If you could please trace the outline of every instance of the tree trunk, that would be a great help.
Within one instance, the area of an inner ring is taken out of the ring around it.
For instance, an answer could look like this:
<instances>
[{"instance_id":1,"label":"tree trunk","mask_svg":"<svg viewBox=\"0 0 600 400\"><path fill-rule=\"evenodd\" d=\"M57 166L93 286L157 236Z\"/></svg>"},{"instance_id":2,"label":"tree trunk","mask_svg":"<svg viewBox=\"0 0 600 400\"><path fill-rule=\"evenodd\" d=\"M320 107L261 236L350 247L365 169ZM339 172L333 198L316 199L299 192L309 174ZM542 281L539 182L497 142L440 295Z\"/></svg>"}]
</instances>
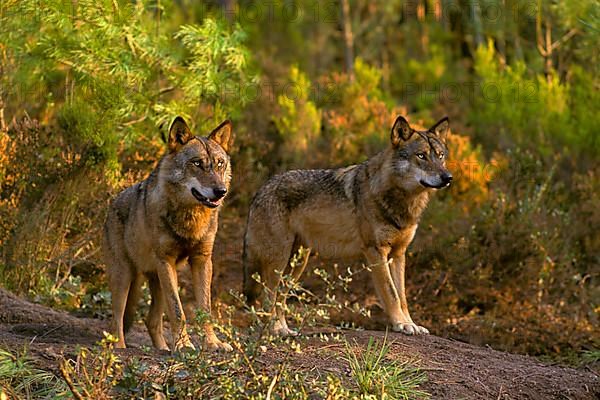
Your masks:
<instances>
[{"instance_id":1,"label":"tree trunk","mask_svg":"<svg viewBox=\"0 0 600 400\"><path fill-rule=\"evenodd\" d=\"M474 38L474 42L475 48L478 48L483 42L482 28L481 15L480 17L481 8L480 4L478 0L473 0L470 2L471 8L471 12L473 19Z\"/></svg>"},{"instance_id":2,"label":"tree trunk","mask_svg":"<svg viewBox=\"0 0 600 400\"><path fill-rule=\"evenodd\" d=\"M226 20L230 23L234 22L235 18L235 0L219 0L218 2L221 8L222 15L224 15Z\"/></svg>"},{"instance_id":3,"label":"tree trunk","mask_svg":"<svg viewBox=\"0 0 600 400\"><path fill-rule=\"evenodd\" d=\"M419 22L419 25L421 29L421 51L423 55L428 55L429 51L429 32L428 25L426 22L426 6L427 8L426 0L418 1L417 12L417 18Z\"/></svg>"},{"instance_id":4,"label":"tree trunk","mask_svg":"<svg viewBox=\"0 0 600 400\"><path fill-rule=\"evenodd\" d=\"M507 35L506 36L507 58L509 58L509 48L510 50L511 63L514 60L523 60L523 52L520 39L519 26L518 19L514 17L519 13L518 7L519 5L518 0L506 0L505 6L505 10L513 10L512 14L504 17L504 24Z\"/></svg>"},{"instance_id":5,"label":"tree trunk","mask_svg":"<svg viewBox=\"0 0 600 400\"><path fill-rule=\"evenodd\" d=\"M541 0L538 0L538 7L536 17L536 41L538 50L540 54L544 59L544 73L549 84L551 80L552 60L552 55L553 51L551 35L551 24L547 18L545 24L546 31L544 36L542 32L542 7Z\"/></svg>"},{"instance_id":6,"label":"tree trunk","mask_svg":"<svg viewBox=\"0 0 600 400\"><path fill-rule=\"evenodd\" d=\"M353 81L354 79L354 51L353 47L354 45L352 29L351 25L350 8L348 0L341 0L341 8L343 36L344 46L345 62L346 72L348 75L350 80Z\"/></svg>"}]
</instances>

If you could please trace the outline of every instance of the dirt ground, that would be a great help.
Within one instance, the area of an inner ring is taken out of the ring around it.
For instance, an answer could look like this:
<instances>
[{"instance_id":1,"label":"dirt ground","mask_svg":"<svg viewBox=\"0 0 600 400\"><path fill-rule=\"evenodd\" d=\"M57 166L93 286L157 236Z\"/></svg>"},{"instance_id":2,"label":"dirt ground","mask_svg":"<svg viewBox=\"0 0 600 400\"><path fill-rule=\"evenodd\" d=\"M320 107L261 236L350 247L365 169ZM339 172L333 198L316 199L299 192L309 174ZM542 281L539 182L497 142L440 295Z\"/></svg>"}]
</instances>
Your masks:
<instances>
[{"instance_id":1,"label":"dirt ground","mask_svg":"<svg viewBox=\"0 0 600 400\"><path fill-rule=\"evenodd\" d=\"M390 333L387 340L393 340L390 352L391 358L418 358L429 379L422 387L436 399L600 399L600 378L592 370L581 370L545 364L531 357L516 355L433 336L410 337L399 334ZM0 347L21 350L27 342L32 354L43 368L56 371L58 358L64 353L73 353L77 345L92 345L101 338L103 330L108 329L108 322L89 318L80 318L23 300L0 289ZM341 358L344 348L342 343L323 343L313 335L306 337L302 353L289 358L293 366L301 369L347 375L349 366ZM133 329L128 336L129 345L134 349L125 351L124 355L135 355L140 346L150 346L150 341L142 324ZM371 336L382 339L385 333L380 331L344 331L348 340L365 346ZM269 351L265 358L270 358L276 362L286 356L282 351Z\"/></svg>"},{"instance_id":2,"label":"dirt ground","mask_svg":"<svg viewBox=\"0 0 600 400\"><path fill-rule=\"evenodd\" d=\"M575 369L541 362L535 358L493 350L488 346L481 347L432 335L416 337L390 333L387 339L393 341L390 352L391 357L419 359L430 380L421 387L438 399L600 399L600 378L597 372L589 368ZM72 354L78 345L93 346L102 336L102 331L110 329L108 321L90 318L83 318L26 301L0 289L0 347L19 350L27 343L32 354L42 367L56 372L58 360L63 353ZM214 295L217 304L226 300L229 288L241 289L241 234L238 222L224 218L221 222L219 236L230 240L217 240L214 253L215 273ZM348 376L348 365L342 358L345 346L341 343L324 343L314 335L305 335L302 353L286 358L299 370L338 374L342 377ZM356 279L360 293L347 294L356 297L349 300L371 303L372 319L355 319L356 323L370 330L357 331L353 330L341 331L351 343L355 340L358 346L365 346L370 337L384 338L385 317L376 305L367 275ZM131 348L121 353L125 356L143 354L139 347L152 345L143 324L137 324L128 335L128 344ZM283 351L273 349L264 355L265 360L280 361L287 357ZM188 291L184 289L184 302ZM156 353L157 358L165 355ZM186 281L184 272L182 282Z\"/></svg>"}]
</instances>

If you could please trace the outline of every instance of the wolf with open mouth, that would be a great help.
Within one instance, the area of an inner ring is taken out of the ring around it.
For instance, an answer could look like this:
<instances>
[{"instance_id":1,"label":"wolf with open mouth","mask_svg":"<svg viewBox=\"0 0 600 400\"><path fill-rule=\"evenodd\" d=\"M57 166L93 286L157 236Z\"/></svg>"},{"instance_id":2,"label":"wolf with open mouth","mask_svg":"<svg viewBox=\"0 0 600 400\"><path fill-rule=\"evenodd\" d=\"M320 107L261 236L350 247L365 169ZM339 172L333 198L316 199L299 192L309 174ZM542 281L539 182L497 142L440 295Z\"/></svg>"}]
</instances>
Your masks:
<instances>
[{"instance_id":1,"label":"wolf with open mouth","mask_svg":"<svg viewBox=\"0 0 600 400\"><path fill-rule=\"evenodd\" d=\"M197 307L207 313L211 312L212 251L218 224L219 207L228 191L231 179L231 167L228 152L231 146L231 123L226 120L205 137L195 136L182 118L177 116L169 131L168 151L147 179L126 189L115 198L109 209L104 229L104 251L112 296L114 330L118 338L117 348L125 348L125 333L133 322L143 280L148 280L152 299L146 324L154 346L164 350L169 348L163 335L163 311L167 311L173 336L172 350L194 347L186 330L186 320L178 292L176 265L188 262L191 268L193 288ZM231 346L217 338L210 323L204 325L206 346L211 349L231 350Z\"/></svg>"}]
</instances>

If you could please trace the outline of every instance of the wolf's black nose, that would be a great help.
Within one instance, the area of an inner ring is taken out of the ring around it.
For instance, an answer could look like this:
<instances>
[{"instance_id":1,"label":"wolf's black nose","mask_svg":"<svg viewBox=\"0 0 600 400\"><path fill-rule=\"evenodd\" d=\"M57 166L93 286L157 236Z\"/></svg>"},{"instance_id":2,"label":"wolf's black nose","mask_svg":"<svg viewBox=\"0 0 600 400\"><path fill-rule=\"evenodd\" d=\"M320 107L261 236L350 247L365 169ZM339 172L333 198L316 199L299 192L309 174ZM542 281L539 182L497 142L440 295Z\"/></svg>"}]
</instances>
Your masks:
<instances>
[{"instance_id":1,"label":"wolf's black nose","mask_svg":"<svg viewBox=\"0 0 600 400\"><path fill-rule=\"evenodd\" d=\"M442 181L446 184L448 184L453 180L453 176L450 173L446 172L441 175L441 177Z\"/></svg>"},{"instance_id":2,"label":"wolf's black nose","mask_svg":"<svg viewBox=\"0 0 600 400\"><path fill-rule=\"evenodd\" d=\"M227 189L223 187L219 188L217 188L213 189L215 196L219 199L223 197L227 193Z\"/></svg>"}]
</instances>

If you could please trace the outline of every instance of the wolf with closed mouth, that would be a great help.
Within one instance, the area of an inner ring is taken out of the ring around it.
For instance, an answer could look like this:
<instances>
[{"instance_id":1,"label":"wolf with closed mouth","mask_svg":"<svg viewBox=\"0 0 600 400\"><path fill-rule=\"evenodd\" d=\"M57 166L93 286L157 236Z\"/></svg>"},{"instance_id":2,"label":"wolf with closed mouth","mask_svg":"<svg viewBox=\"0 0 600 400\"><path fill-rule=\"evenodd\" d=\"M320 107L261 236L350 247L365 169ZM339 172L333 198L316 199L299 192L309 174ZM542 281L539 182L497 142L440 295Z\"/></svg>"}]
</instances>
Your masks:
<instances>
[{"instance_id":1,"label":"wolf with closed mouth","mask_svg":"<svg viewBox=\"0 0 600 400\"><path fill-rule=\"evenodd\" d=\"M274 290L291 257L301 245L325 257L340 258L354 258L362 256L367 261L378 297L391 322L393 330L409 334L428 334L427 329L414 323L409 313L405 288L405 253L415 234L421 216L433 191L448 186L453 178L446 166L447 151L446 136L450 126L446 117L427 130L414 130L403 117L399 116L391 129L390 144L385 150L360 164L338 169L289 171L270 179L257 193L250 208L244 242L244 293L251 303L260 295L261 285L252 277L257 272L268 289ZM275 321L272 330L281 335L297 334L288 327L281 304L274 309ZM293 279L298 278L302 271L292 271Z\"/></svg>"},{"instance_id":2,"label":"wolf with closed mouth","mask_svg":"<svg viewBox=\"0 0 600 400\"><path fill-rule=\"evenodd\" d=\"M211 309L212 252L218 225L218 212L231 182L231 167L228 152L231 146L232 127L229 121L223 122L206 137L194 136L183 118L177 117L170 127L168 141L168 153L163 157L147 179L124 190L116 197L110 206L104 228L104 251L112 299L114 330L118 339L117 348L125 348L125 333L133 322L142 284L147 279L152 299L146 323L154 347L165 350L169 349L163 334L163 314L166 308L172 333L171 349L194 348L186 329L186 319L178 292L177 265L188 262L191 268L193 288L197 307L210 315ZM231 350L231 346L217 339L210 322L204 325L206 346L211 349Z\"/></svg>"}]
</instances>

